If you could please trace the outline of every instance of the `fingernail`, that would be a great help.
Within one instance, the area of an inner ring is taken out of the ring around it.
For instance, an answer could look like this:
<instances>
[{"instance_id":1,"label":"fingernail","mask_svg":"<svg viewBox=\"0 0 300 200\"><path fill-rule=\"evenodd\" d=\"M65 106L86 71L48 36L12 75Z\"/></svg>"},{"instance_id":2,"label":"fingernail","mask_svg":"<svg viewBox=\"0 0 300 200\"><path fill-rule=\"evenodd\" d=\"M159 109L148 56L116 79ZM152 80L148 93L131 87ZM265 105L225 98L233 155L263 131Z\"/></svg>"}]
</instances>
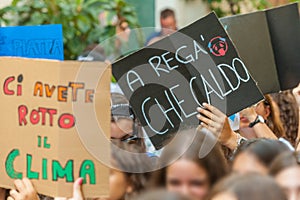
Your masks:
<instances>
[{"instance_id":1,"label":"fingernail","mask_svg":"<svg viewBox=\"0 0 300 200\"><path fill-rule=\"evenodd\" d=\"M199 114L197 114L196 117L199 118L202 116Z\"/></svg>"},{"instance_id":2,"label":"fingernail","mask_svg":"<svg viewBox=\"0 0 300 200\"><path fill-rule=\"evenodd\" d=\"M201 107L197 107L197 111L199 111L200 112L202 108Z\"/></svg>"},{"instance_id":3,"label":"fingernail","mask_svg":"<svg viewBox=\"0 0 300 200\"><path fill-rule=\"evenodd\" d=\"M206 106L208 104L204 102L204 103L201 104L204 106Z\"/></svg>"},{"instance_id":4,"label":"fingernail","mask_svg":"<svg viewBox=\"0 0 300 200\"><path fill-rule=\"evenodd\" d=\"M80 178L79 183L79 185L82 185L83 183L83 178Z\"/></svg>"}]
</instances>

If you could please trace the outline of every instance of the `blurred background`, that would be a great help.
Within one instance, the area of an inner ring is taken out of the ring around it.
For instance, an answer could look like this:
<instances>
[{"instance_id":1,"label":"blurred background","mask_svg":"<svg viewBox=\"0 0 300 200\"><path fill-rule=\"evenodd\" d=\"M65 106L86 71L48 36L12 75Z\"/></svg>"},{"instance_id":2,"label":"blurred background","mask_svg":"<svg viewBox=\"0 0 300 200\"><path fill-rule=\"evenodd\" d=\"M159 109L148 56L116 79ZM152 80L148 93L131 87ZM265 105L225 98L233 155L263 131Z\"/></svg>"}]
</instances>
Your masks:
<instances>
[{"instance_id":1,"label":"blurred background","mask_svg":"<svg viewBox=\"0 0 300 200\"><path fill-rule=\"evenodd\" d=\"M258 10L295 2L295 0L54 0L50 1L30 0L0 0L0 26L52 24L62 24L64 37L64 52L66 60L75 60L90 44L98 44L107 39L127 29L144 28L135 38L139 47L145 45L146 38L150 35L151 32L160 30L160 13L164 8L169 8L175 11L178 30L214 10L219 17L251 12ZM126 22L125 27L122 27L124 22ZM147 29L143 27L152 27Z\"/></svg>"}]
</instances>

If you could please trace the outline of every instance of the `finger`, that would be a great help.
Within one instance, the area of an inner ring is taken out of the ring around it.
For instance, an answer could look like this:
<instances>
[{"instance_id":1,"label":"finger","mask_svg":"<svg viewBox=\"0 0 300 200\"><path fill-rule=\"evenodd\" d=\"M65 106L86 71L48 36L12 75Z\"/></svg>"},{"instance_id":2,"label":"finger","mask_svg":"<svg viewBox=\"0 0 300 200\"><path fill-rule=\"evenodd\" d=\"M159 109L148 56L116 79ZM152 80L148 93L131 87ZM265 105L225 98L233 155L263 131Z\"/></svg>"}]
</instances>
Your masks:
<instances>
[{"instance_id":1,"label":"finger","mask_svg":"<svg viewBox=\"0 0 300 200\"><path fill-rule=\"evenodd\" d=\"M82 189L81 191L81 186L83 182L83 178L79 178L74 182L73 187L73 199L76 200L82 200L83 198Z\"/></svg>"},{"instance_id":2,"label":"finger","mask_svg":"<svg viewBox=\"0 0 300 200\"><path fill-rule=\"evenodd\" d=\"M35 190L33 185L31 181L26 177L22 179L24 185L26 189L31 191Z\"/></svg>"},{"instance_id":3,"label":"finger","mask_svg":"<svg viewBox=\"0 0 300 200\"><path fill-rule=\"evenodd\" d=\"M213 120L217 118L213 113L200 107L198 107L197 110L200 114L201 113L202 116L206 116L208 118Z\"/></svg>"},{"instance_id":4,"label":"finger","mask_svg":"<svg viewBox=\"0 0 300 200\"><path fill-rule=\"evenodd\" d=\"M16 200L21 200L21 194L16 191L17 190L12 189L12 191L11 189L9 193L12 198Z\"/></svg>"},{"instance_id":5,"label":"finger","mask_svg":"<svg viewBox=\"0 0 300 200\"><path fill-rule=\"evenodd\" d=\"M14 181L14 184L16 188L19 192L24 191L26 188L22 180L18 179Z\"/></svg>"},{"instance_id":6,"label":"finger","mask_svg":"<svg viewBox=\"0 0 300 200\"><path fill-rule=\"evenodd\" d=\"M203 128L205 128L219 140L219 138L222 132L218 129L214 127L208 125L204 123L202 123L199 125Z\"/></svg>"},{"instance_id":7,"label":"finger","mask_svg":"<svg viewBox=\"0 0 300 200\"><path fill-rule=\"evenodd\" d=\"M217 108L209 104L205 103L203 103L203 106L214 114L218 116L221 116L225 114L222 112Z\"/></svg>"},{"instance_id":8,"label":"finger","mask_svg":"<svg viewBox=\"0 0 300 200\"><path fill-rule=\"evenodd\" d=\"M202 122L200 124L201 128L205 128L206 129L211 133L216 136L214 132L214 128L213 127L206 124Z\"/></svg>"},{"instance_id":9,"label":"finger","mask_svg":"<svg viewBox=\"0 0 300 200\"><path fill-rule=\"evenodd\" d=\"M15 200L12 196L8 196L7 199L8 200Z\"/></svg>"},{"instance_id":10,"label":"finger","mask_svg":"<svg viewBox=\"0 0 300 200\"><path fill-rule=\"evenodd\" d=\"M203 123L209 126L213 126L212 127L216 125L216 123L212 120L201 115L197 115L197 117L201 122L202 123Z\"/></svg>"},{"instance_id":11,"label":"finger","mask_svg":"<svg viewBox=\"0 0 300 200\"><path fill-rule=\"evenodd\" d=\"M54 200L67 200L67 198L65 197L54 197Z\"/></svg>"},{"instance_id":12,"label":"finger","mask_svg":"<svg viewBox=\"0 0 300 200\"><path fill-rule=\"evenodd\" d=\"M300 88L294 88L293 91L292 91L295 96L300 95Z\"/></svg>"}]
</instances>

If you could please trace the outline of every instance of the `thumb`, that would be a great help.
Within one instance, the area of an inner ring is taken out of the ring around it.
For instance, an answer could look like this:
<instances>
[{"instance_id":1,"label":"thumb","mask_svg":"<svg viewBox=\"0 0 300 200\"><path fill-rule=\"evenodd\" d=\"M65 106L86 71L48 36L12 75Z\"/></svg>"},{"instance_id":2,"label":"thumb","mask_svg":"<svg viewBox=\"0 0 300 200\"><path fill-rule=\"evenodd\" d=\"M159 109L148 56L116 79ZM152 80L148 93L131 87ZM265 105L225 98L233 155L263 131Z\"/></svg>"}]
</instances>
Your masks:
<instances>
[{"instance_id":1,"label":"thumb","mask_svg":"<svg viewBox=\"0 0 300 200\"><path fill-rule=\"evenodd\" d=\"M83 178L79 178L74 182L73 187L73 198L71 199L76 200L82 200L84 199L81 186L83 182Z\"/></svg>"}]
</instances>

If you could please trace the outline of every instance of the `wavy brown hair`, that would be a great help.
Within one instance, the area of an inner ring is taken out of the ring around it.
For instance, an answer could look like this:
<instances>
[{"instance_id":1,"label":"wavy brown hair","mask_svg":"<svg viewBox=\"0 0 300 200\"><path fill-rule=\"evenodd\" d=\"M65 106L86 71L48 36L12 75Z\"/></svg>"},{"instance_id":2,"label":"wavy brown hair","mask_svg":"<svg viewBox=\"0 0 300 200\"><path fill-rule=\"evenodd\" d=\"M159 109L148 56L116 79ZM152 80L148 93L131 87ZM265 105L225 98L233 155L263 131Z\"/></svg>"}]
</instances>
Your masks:
<instances>
[{"instance_id":1,"label":"wavy brown hair","mask_svg":"<svg viewBox=\"0 0 300 200\"><path fill-rule=\"evenodd\" d=\"M271 95L266 94L268 95L265 95L265 100L263 103L265 107L269 106L270 110L270 114L267 118L266 124L268 125L268 126L279 139L281 137L286 138L286 135L284 127L280 117L280 111L277 104L274 101L271 96Z\"/></svg>"},{"instance_id":2,"label":"wavy brown hair","mask_svg":"<svg viewBox=\"0 0 300 200\"><path fill-rule=\"evenodd\" d=\"M280 117L283 123L284 128L286 133L286 138L295 148L296 146L296 142L298 130L299 116L299 109L297 105L297 103L294 96L293 95L291 90L287 90L279 93L275 93L271 95L273 99L277 104L279 108L280 112Z\"/></svg>"}]
</instances>

